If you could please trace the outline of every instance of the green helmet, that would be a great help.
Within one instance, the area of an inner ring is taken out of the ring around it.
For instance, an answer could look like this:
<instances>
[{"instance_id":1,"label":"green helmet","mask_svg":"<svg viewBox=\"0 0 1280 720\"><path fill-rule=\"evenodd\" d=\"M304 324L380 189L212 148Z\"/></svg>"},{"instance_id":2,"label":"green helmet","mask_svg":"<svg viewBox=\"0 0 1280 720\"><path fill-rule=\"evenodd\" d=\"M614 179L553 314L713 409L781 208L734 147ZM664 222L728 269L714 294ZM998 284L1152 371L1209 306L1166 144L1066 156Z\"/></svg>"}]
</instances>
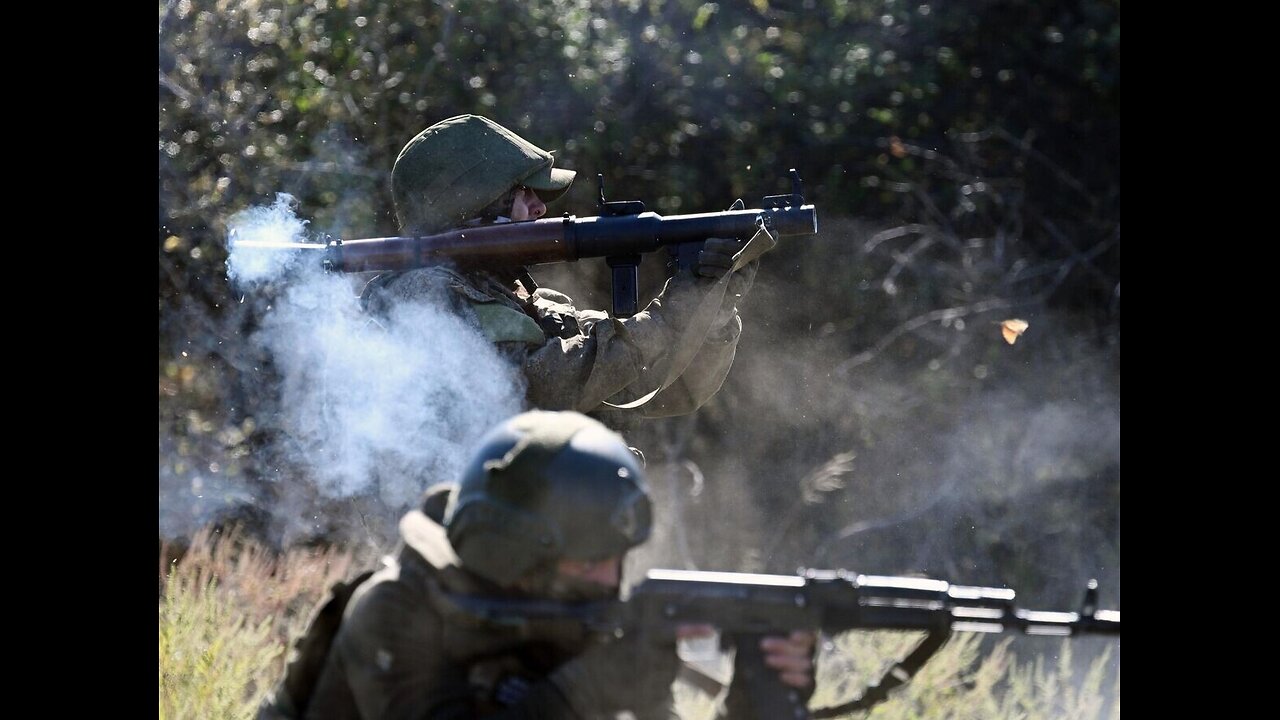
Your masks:
<instances>
[{"instance_id":1,"label":"green helmet","mask_svg":"<svg viewBox=\"0 0 1280 720\"><path fill-rule=\"evenodd\" d=\"M618 435L593 419L575 412L530 411L513 417L488 433L461 478L445 512L444 523L449 541L465 568L506 587L530 571L560 559L597 560L621 554L647 539L651 530L651 503L640 462Z\"/></svg>"},{"instance_id":2,"label":"green helmet","mask_svg":"<svg viewBox=\"0 0 1280 720\"><path fill-rule=\"evenodd\" d=\"M487 118L475 115L459 115L434 124L410 140L399 153L392 170L392 189L397 218L403 233L430 234L453 227L471 218L517 185L523 185L536 190L544 203L549 203L561 196L573 182L576 172L554 167L554 156Z\"/></svg>"}]
</instances>

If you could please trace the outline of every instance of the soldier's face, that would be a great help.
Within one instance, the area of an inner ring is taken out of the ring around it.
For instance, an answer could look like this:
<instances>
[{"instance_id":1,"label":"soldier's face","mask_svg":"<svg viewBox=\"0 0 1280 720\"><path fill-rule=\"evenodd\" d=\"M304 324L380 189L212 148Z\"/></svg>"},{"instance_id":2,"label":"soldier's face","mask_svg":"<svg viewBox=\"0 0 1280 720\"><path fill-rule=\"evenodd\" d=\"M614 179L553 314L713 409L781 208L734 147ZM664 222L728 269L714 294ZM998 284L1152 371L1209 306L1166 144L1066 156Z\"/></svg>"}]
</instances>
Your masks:
<instances>
[{"instance_id":1,"label":"soldier's face","mask_svg":"<svg viewBox=\"0 0 1280 720\"><path fill-rule=\"evenodd\" d=\"M621 579L622 559L620 555L601 560L579 560L561 559L557 566L557 574L562 578L579 583L590 583L615 591L619 588Z\"/></svg>"},{"instance_id":2,"label":"soldier's face","mask_svg":"<svg viewBox=\"0 0 1280 720\"><path fill-rule=\"evenodd\" d=\"M514 198L510 216L512 221L536 220L544 215L546 211L546 206L533 189L522 187L517 190Z\"/></svg>"}]
</instances>

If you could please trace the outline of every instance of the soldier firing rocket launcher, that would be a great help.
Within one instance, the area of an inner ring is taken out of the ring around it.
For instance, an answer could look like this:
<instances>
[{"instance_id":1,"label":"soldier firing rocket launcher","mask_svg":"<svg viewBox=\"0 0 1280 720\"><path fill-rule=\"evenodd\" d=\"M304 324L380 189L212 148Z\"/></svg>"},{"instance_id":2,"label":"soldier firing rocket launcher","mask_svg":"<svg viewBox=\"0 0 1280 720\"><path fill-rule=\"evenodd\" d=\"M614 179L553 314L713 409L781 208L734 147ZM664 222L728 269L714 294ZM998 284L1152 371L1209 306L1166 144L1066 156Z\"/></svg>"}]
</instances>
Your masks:
<instances>
[{"instance_id":1,"label":"soldier firing rocket launcher","mask_svg":"<svg viewBox=\"0 0 1280 720\"><path fill-rule=\"evenodd\" d=\"M791 169L792 193L764 197L760 208L746 208L740 199L727 211L665 216L646 210L640 201L605 202L602 175L599 180L599 216L579 218L568 214L562 217L455 229L432 235L408 237L388 237L307 243L247 240L232 235L231 242L238 251L259 250L313 254L325 269L337 272L400 271L445 262L461 267L500 267L576 261L583 258L604 257L612 270L614 316L633 316L638 310L638 268L642 254L667 247L677 268L693 267L705 238L713 237L751 240L764 230L771 248L775 237L817 234L816 207L805 203L798 171Z\"/></svg>"}]
</instances>

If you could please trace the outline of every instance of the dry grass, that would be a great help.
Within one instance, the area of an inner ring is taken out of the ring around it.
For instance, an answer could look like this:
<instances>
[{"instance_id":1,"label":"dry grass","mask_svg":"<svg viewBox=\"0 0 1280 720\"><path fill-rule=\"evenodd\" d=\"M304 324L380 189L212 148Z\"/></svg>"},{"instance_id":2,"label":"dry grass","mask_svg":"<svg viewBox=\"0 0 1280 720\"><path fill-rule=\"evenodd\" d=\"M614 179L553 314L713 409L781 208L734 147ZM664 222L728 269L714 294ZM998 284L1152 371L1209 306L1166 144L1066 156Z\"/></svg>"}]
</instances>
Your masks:
<instances>
[{"instance_id":1,"label":"dry grass","mask_svg":"<svg viewBox=\"0 0 1280 720\"><path fill-rule=\"evenodd\" d=\"M162 544L160 553L159 654L159 702L161 719L251 718L258 704L282 674L290 640L302 632L311 610L333 583L352 575L352 554L334 549L294 549L281 556L234 530L225 533L207 530L198 533L184 553Z\"/></svg>"},{"instance_id":2,"label":"dry grass","mask_svg":"<svg viewBox=\"0 0 1280 720\"><path fill-rule=\"evenodd\" d=\"M162 545L160 554L161 592L159 607L159 703L161 720L251 718L259 702L281 676L290 641L303 631L310 613L332 584L364 570L349 552L333 549L294 549L281 556L235 531L220 533L207 530L198 534L184 553ZM926 720L932 718L999 720L1106 720L1119 719L1119 675L1108 676L1109 652L1096 659L1082 677L1073 671L1070 641L1063 641L1056 663L1039 656L1021 665L1010 648L1012 637L984 650L977 635L957 635L914 678L862 717L874 720ZM894 632L859 632L842 635L825 644L819 659L818 689L811 707L838 705L860 694L868 682L880 678L892 662L905 656L919 639L919 634ZM677 685L676 706L685 720L704 720L713 717L713 700L683 685Z\"/></svg>"}]
</instances>

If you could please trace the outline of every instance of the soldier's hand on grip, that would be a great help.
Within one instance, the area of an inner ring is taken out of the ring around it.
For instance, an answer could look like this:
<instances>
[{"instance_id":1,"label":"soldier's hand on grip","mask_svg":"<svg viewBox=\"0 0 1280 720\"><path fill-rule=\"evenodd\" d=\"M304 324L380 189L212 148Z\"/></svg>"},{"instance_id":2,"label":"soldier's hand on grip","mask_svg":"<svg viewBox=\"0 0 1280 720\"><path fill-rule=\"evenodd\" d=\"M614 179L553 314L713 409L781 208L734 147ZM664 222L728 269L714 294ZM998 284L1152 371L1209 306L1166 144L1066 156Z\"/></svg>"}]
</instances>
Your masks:
<instances>
[{"instance_id":1,"label":"soldier's hand on grip","mask_svg":"<svg viewBox=\"0 0 1280 720\"><path fill-rule=\"evenodd\" d=\"M558 687L574 710L584 717L591 717L599 713L614 713L629 709L640 720L669 717L666 713L671 701L671 686L679 667L675 637L658 631L643 628L623 638L594 645L576 658L565 663L550 676L550 680Z\"/></svg>"},{"instance_id":2,"label":"soldier's hand on grip","mask_svg":"<svg viewBox=\"0 0 1280 720\"><path fill-rule=\"evenodd\" d=\"M731 238L708 238L700 253L695 273L700 277L718 279L724 276L732 268L734 256L745 246L746 242ZM720 313L713 327L718 329L728 324L736 313L738 307L752 286L759 264L758 259L745 265L733 274L728 283Z\"/></svg>"}]
</instances>

